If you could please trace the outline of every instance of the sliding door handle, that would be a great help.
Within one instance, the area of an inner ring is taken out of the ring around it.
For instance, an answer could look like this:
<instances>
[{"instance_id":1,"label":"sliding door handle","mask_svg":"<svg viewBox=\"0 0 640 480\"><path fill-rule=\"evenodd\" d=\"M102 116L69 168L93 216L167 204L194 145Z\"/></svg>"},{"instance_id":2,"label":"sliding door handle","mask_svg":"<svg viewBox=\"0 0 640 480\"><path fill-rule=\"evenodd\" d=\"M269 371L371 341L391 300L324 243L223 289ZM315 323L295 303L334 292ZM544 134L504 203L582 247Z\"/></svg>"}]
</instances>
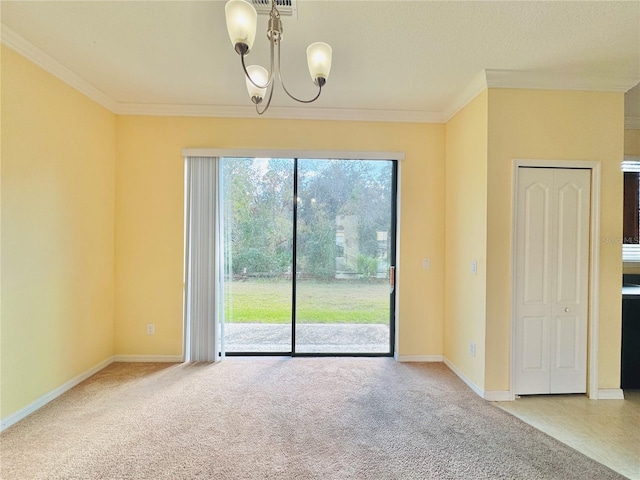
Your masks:
<instances>
[{"instance_id":1,"label":"sliding door handle","mask_svg":"<svg viewBox=\"0 0 640 480\"><path fill-rule=\"evenodd\" d=\"M395 286L395 266L391 266L389 269L389 279L390 289L390 293L393 293Z\"/></svg>"}]
</instances>

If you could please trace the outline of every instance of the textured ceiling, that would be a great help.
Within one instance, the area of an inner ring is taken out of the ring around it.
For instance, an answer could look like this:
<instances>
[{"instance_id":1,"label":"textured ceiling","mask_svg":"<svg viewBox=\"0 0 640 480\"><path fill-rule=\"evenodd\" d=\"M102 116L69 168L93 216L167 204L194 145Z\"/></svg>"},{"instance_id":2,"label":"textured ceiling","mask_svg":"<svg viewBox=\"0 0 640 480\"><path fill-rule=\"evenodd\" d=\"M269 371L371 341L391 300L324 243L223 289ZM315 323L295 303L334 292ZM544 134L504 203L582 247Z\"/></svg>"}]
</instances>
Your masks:
<instances>
[{"instance_id":1,"label":"textured ceiling","mask_svg":"<svg viewBox=\"0 0 640 480\"><path fill-rule=\"evenodd\" d=\"M283 17L284 32L282 69L290 91L300 96L311 96L314 92L304 58L307 44L322 40L333 46L333 64L329 81L319 101L307 108L428 112L444 112L459 93L484 69L550 72L575 76L640 77L640 2L442 2L420 1L322 1L298 0L297 18ZM120 104L219 106L223 107L250 106L239 62L226 33L223 1L114 1L50 2L1 1L1 23ZM266 16L259 16L256 43L248 61L267 66ZM298 107L278 87L274 95L273 106Z\"/></svg>"}]
</instances>

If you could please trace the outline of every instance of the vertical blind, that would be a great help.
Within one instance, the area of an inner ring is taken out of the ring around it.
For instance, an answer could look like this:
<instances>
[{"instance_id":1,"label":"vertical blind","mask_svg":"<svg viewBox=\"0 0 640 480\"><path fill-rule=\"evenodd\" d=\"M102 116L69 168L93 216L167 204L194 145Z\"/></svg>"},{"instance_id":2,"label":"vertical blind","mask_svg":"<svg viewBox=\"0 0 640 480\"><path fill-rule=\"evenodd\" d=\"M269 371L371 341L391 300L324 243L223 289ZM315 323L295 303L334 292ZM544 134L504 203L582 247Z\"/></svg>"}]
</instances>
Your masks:
<instances>
[{"instance_id":1,"label":"vertical blind","mask_svg":"<svg viewBox=\"0 0 640 480\"><path fill-rule=\"evenodd\" d=\"M219 360L222 351L221 338L221 297L220 220L217 182L220 159L211 157L186 157L185 162L185 276L184 281L185 361L194 362L210 362Z\"/></svg>"}]
</instances>

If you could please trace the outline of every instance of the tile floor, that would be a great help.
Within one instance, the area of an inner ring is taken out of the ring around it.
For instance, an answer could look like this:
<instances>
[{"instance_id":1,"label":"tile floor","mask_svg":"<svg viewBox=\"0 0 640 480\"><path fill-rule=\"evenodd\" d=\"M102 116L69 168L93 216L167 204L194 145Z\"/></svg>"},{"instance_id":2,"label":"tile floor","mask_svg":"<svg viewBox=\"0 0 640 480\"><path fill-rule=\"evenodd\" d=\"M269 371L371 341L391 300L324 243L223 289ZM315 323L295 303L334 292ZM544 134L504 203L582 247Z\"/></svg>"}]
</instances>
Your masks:
<instances>
[{"instance_id":1,"label":"tile floor","mask_svg":"<svg viewBox=\"0 0 640 480\"><path fill-rule=\"evenodd\" d=\"M584 395L523 396L512 402L495 402L498 406L529 424L633 480L640 480L640 390L625 391L625 400L590 400Z\"/></svg>"}]
</instances>

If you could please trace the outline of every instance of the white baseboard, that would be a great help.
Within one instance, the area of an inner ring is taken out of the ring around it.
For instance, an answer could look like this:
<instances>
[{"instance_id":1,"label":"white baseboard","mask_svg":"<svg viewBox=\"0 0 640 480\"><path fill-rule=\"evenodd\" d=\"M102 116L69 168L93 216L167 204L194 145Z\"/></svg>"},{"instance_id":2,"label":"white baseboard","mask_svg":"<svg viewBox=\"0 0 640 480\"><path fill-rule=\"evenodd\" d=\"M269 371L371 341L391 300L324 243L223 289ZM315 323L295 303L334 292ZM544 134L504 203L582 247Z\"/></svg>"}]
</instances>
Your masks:
<instances>
[{"instance_id":1,"label":"white baseboard","mask_svg":"<svg viewBox=\"0 0 640 480\"><path fill-rule=\"evenodd\" d=\"M482 398L485 398L485 394L484 390L471 381L464 373L448 359L444 357L443 361L446 366L450 369L468 386L478 395Z\"/></svg>"},{"instance_id":2,"label":"white baseboard","mask_svg":"<svg viewBox=\"0 0 640 480\"><path fill-rule=\"evenodd\" d=\"M124 362L128 363L139 362L170 363L180 363L184 361L181 355L114 355L114 362Z\"/></svg>"},{"instance_id":3,"label":"white baseboard","mask_svg":"<svg viewBox=\"0 0 640 480\"><path fill-rule=\"evenodd\" d=\"M399 362L443 362L443 355L400 355L395 358Z\"/></svg>"},{"instance_id":4,"label":"white baseboard","mask_svg":"<svg viewBox=\"0 0 640 480\"><path fill-rule=\"evenodd\" d=\"M624 400L624 393L622 389L598 389L598 400Z\"/></svg>"},{"instance_id":5,"label":"white baseboard","mask_svg":"<svg viewBox=\"0 0 640 480\"><path fill-rule=\"evenodd\" d=\"M0 422L0 431L2 431L26 417L69 390L115 361L113 356L103 361L81 374L68 381L62 385L44 395L22 409L4 418Z\"/></svg>"},{"instance_id":6,"label":"white baseboard","mask_svg":"<svg viewBox=\"0 0 640 480\"><path fill-rule=\"evenodd\" d=\"M485 391L468 378L464 373L448 359L444 357L443 363L449 368L473 391L479 396L485 400L494 402L497 401L510 401L514 400L509 391Z\"/></svg>"},{"instance_id":7,"label":"white baseboard","mask_svg":"<svg viewBox=\"0 0 640 480\"><path fill-rule=\"evenodd\" d=\"M483 398L488 401L496 402L505 401L512 401L515 399L511 395L510 391L485 391Z\"/></svg>"}]
</instances>

